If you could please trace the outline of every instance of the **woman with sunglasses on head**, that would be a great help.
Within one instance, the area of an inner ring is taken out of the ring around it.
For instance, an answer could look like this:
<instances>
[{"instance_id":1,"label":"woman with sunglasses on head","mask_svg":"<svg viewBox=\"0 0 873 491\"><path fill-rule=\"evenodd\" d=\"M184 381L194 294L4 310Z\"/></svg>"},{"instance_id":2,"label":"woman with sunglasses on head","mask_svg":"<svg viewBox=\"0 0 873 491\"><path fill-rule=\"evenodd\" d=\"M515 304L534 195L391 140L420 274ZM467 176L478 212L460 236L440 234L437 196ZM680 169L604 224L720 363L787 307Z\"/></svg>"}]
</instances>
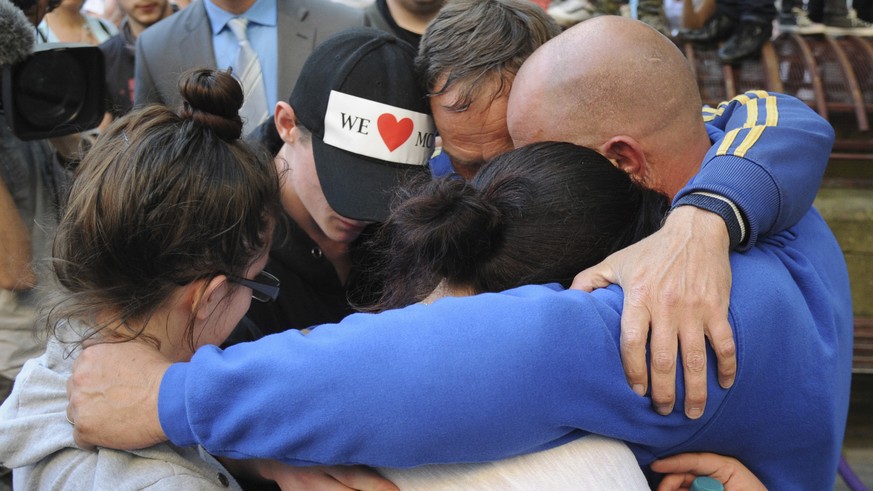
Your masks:
<instances>
[{"instance_id":1,"label":"woman with sunglasses on head","mask_svg":"<svg viewBox=\"0 0 873 491\"><path fill-rule=\"evenodd\" d=\"M180 447L167 443L129 452L100 448L93 452L76 447L72 425L66 417L66 382L84 342L119 346L138 342L175 361L188 361L199 346L220 344L248 309L252 297L265 302L276 298L280 286L275 278L263 271L280 207L277 171L269 157L255 152L239 139L242 126L238 111L244 98L239 84L228 73L196 69L183 75L179 87L185 102L179 114L159 105L133 112L114 123L79 165L54 245L54 272L58 285L45 319L50 335L46 354L26 363L9 398L0 409L0 463L12 469L15 489L240 489L228 469L201 449ZM277 472L281 465L256 461L260 474ZM106 419L127 419L128 412L107 412Z\"/></svg>"}]
</instances>

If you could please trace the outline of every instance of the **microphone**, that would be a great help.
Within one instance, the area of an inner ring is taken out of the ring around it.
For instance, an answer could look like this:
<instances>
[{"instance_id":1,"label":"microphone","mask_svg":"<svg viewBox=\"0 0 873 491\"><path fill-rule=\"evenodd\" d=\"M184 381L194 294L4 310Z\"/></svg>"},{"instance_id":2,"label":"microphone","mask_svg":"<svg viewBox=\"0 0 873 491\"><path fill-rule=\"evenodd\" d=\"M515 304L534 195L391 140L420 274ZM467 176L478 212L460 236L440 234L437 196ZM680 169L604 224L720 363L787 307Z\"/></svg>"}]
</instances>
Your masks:
<instances>
[{"instance_id":1,"label":"microphone","mask_svg":"<svg viewBox=\"0 0 873 491\"><path fill-rule=\"evenodd\" d=\"M25 59L31 54L34 44L34 27L21 10L8 0L0 0L0 66L13 65Z\"/></svg>"}]
</instances>

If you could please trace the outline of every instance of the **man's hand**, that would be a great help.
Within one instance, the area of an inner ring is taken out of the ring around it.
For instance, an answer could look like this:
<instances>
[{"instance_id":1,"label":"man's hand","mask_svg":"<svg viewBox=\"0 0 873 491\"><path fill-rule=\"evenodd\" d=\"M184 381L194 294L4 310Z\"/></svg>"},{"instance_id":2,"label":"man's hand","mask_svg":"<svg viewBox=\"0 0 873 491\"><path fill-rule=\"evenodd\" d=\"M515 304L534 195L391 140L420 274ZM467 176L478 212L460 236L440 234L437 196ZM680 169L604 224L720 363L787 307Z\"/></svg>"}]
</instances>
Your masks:
<instances>
[{"instance_id":1,"label":"man's hand","mask_svg":"<svg viewBox=\"0 0 873 491\"><path fill-rule=\"evenodd\" d=\"M667 474L658 487L658 491L672 491L689 489L694 479L699 476L709 476L723 483L726 491L766 491L766 487L751 471L735 458L709 453L688 453L676 455L656 461L651 464L651 469L658 473Z\"/></svg>"},{"instance_id":2,"label":"man's hand","mask_svg":"<svg viewBox=\"0 0 873 491\"><path fill-rule=\"evenodd\" d=\"M731 282L728 233L722 218L716 214L690 206L683 206L674 210L667 219L663 228L651 236L608 257L602 262L580 273L573 282L572 288L590 291L616 282L624 288L624 305L622 317L621 353L627 380L635 392L643 396L647 389L646 339L651 325L650 355L651 361L651 397L656 410L661 414L669 414L674 407L677 351L681 344L686 397L684 414L693 419L699 418L704 410L707 394L706 352L704 336L708 338L718 358L719 384L726 388L732 386L736 370L735 344L727 316Z\"/></svg>"},{"instance_id":3,"label":"man's hand","mask_svg":"<svg viewBox=\"0 0 873 491\"><path fill-rule=\"evenodd\" d=\"M96 344L85 348L75 362L73 372L67 384L67 391L70 402L67 411L68 418L74 423L74 438L80 447L87 448L98 446L119 449L131 449L148 447L166 440L158 418L157 400L161 380L170 363L153 346L135 340L124 342L111 342Z\"/></svg>"},{"instance_id":4,"label":"man's hand","mask_svg":"<svg viewBox=\"0 0 873 491\"><path fill-rule=\"evenodd\" d=\"M351 490L374 491L399 491L396 486L373 470L365 466L295 467L273 461L262 461L260 472L263 477L276 482L283 491L302 490L325 491L344 491Z\"/></svg>"}]
</instances>

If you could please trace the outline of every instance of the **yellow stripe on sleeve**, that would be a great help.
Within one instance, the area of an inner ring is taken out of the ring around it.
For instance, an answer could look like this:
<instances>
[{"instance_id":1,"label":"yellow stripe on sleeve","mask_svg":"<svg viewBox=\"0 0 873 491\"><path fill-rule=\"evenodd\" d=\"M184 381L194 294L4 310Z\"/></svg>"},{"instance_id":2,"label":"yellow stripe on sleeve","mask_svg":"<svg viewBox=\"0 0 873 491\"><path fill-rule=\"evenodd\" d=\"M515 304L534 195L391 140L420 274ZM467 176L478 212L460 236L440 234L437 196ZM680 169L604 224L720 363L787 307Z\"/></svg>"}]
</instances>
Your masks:
<instances>
[{"instance_id":1,"label":"yellow stripe on sleeve","mask_svg":"<svg viewBox=\"0 0 873 491\"><path fill-rule=\"evenodd\" d=\"M738 128L726 133L724 138L717 151L716 156L722 156L727 155L727 153L742 128Z\"/></svg>"},{"instance_id":2,"label":"yellow stripe on sleeve","mask_svg":"<svg viewBox=\"0 0 873 491\"><path fill-rule=\"evenodd\" d=\"M710 122L714 120L718 115L719 111L716 109L707 106L702 108L702 117L704 122Z\"/></svg>"},{"instance_id":3,"label":"yellow stripe on sleeve","mask_svg":"<svg viewBox=\"0 0 873 491\"><path fill-rule=\"evenodd\" d=\"M734 129L726 133L716 152L717 156L728 155L730 149L739 137L742 130L748 130L732 154L742 159L748 151L758 140L767 126L777 126L779 117L777 99L764 90L755 90L737 96L731 101L737 101L746 108L747 114L746 121L743 128ZM703 109L713 114L704 114L704 121L710 121L721 114L730 102L722 102L719 106L717 111ZM760 112L762 107L764 111L764 117L763 124L759 124ZM764 105L759 106L760 102Z\"/></svg>"},{"instance_id":4,"label":"yellow stripe on sleeve","mask_svg":"<svg viewBox=\"0 0 873 491\"><path fill-rule=\"evenodd\" d=\"M747 117L746 122L744 126L746 128L750 128L754 127L757 123L758 117L758 105L757 101L753 101L750 103L745 105L747 112Z\"/></svg>"},{"instance_id":5,"label":"yellow stripe on sleeve","mask_svg":"<svg viewBox=\"0 0 873 491\"><path fill-rule=\"evenodd\" d=\"M750 130L746 135L733 153L737 157L743 158L750 148L756 143L767 126L775 126L778 122L778 108L776 98L765 91L749 91L759 99L745 106L747 110L747 118L745 128L750 128ZM763 102L764 113L765 111L763 125L758 124L759 114L759 103Z\"/></svg>"},{"instance_id":6,"label":"yellow stripe on sleeve","mask_svg":"<svg viewBox=\"0 0 873 491\"><path fill-rule=\"evenodd\" d=\"M778 109L776 97L768 96L766 99L766 103L767 117L765 123L766 126L777 126L779 117L778 113Z\"/></svg>"},{"instance_id":7,"label":"yellow stripe on sleeve","mask_svg":"<svg viewBox=\"0 0 873 491\"><path fill-rule=\"evenodd\" d=\"M764 99L767 98L771 97L769 93L767 91L761 90L755 90L747 92L748 94L752 94L758 98Z\"/></svg>"},{"instance_id":8,"label":"yellow stripe on sleeve","mask_svg":"<svg viewBox=\"0 0 873 491\"><path fill-rule=\"evenodd\" d=\"M759 125L752 128L741 143L734 152L734 155L738 157L743 158L748 150L751 148L761 135L766 127L767 126Z\"/></svg>"}]
</instances>

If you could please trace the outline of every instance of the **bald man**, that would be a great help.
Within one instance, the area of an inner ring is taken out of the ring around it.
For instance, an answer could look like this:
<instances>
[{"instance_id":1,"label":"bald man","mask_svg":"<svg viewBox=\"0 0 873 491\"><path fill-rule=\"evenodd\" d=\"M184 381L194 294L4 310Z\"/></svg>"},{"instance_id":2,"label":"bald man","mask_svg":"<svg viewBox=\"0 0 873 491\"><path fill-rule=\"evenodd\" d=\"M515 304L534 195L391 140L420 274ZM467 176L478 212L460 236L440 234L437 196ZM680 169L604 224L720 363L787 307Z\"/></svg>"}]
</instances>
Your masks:
<instances>
[{"instance_id":1,"label":"bald man","mask_svg":"<svg viewBox=\"0 0 873 491\"><path fill-rule=\"evenodd\" d=\"M727 300L731 284L725 224L733 234L727 243L733 248L749 248L758 236L742 234L743 230L758 234L757 223L748 224L744 214L733 214L731 200L723 200L722 181L711 182L710 197L695 196L684 203L690 205L668 217L664 227L648 244L638 262L623 262L622 274L608 277L631 292L625 307L622 353L627 381L641 395L651 392L657 410L663 414L671 412L675 398L675 368L678 346L682 346L682 362L686 365L684 410L689 417L698 417L705 407L707 391L705 374L702 369L706 351L705 335L712 342L718 362L720 386L730 387L736 370L732 332L727 320ZM470 179L485 161L513 147L506 119L508 101L519 67L534 51L560 31L540 9L523 0L453 0L443 8L426 30L416 62L431 93L431 109L443 142L442 153L430 162L437 168L449 161L455 172ZM556 77L548 89L561 117L540 122L553 130L563 130L583 113L573 113L576 89L571 82L561 86L563 70L569 77L593 51L580 45L572 47L577 51L558 52L547 72ZM601 89L599 99L605 103L596 117L600 119L618 109L611 101L620 94L609 89L617 82L633 81L640 72L656 74L662 81L676 81L672 74L653 71L647 58L637 62L639 66L623 67L622 80L588 80ZM766 199L773 190L748 184L738 172L728 184L741 201ZM690 95L683 101L690 107L698 103L693 115L701 133L698 90L694 78L685 77L675 93ZM813 196L827 161L800 171L799 180L805 180ZM621 82L618 86L644 99L637 104L659 106L672 95L648 97L651 93ZM791 148L765 147L774 149L761 157L764 163L781 163L781 159L794 155ZM606 280L595 270L580 277L579 287L603 286ZM608 63L612 37L588 40ZM646 362L646 348L649 337L658 363L650 375ZM556 139L578 142L579 132L568 131ZM779 102L809 112L802 102L792 99ZM779 224L779 228L760 228L761 235L781 230L791 221ZM630 121L639 109L635 107L625 114L615 115ZM716 216L693 208L724 213L721 220ZM760 136L765 141L773 141L772 131ZM661 175L677 170L665 164ZM769 213L777 214L782 203L777 202ZM777 175L785 171L786 164L773 170ZM746 121L724 119L742 127ZM809 207L811 200L798 206L801 211ZM656 120L649 124L661 126L664 121ZM675 179L674 187L686 181ZM683 251L681 258L671 251Z\"/></svg>"},{"instance_id":2,"label":"bald man","mask_svg":"<svg viewBox=\"0 0 873 491\"><path fill-rule=\"evenodd\" d=\"M651 401L624 384L620 353L623 293L615 286L590 293L532 285L502 293L455 298L378 314L355 314L334 325L319 326L306 336L291 331L223 350L201 348L189 363L171 364L132 343L106 351L100 344L83 350L70 383L71 403L68 413L78 440L105 446L136 448L168 438L178 445L200 444L212 453L235 457L268 457L299 465L356 463L389 467L492 460L553 447L590 433L625 440L642 467L669 453L704 451L732 455L748 466L769 487L779 489L832 489L846 420L851 369L852 317L848 274L837 242L811 204L816 189L761 161L762 134L773 133L768 151L783 150L798 168L823 168L835 135L825 120L789 100L759 92L720 106L701 121L690 67L673 44L640 22L608 18L579 24L543 46L519 72L510 102L510 131L519 141L570 136L581 130L595 135L589 142L641 181L676 195L677 202L702 191L697 182L706 176L748 212L750 249L730 256L733 278L729 310L740 368L730 389L717 388L718 371L711 351L701 369L711 386L706 411L693 420L677 409L662 417L649 409ZM630 96L600 100L610 90L622 91L627 70L650 65L655 69L632 72L661 101L656 104ZM730 187L738 172L782 202L743 202ZM599 78L570 92L572 112L556 106L545 89L554 84L576 88L588 73ZM556 70L551 65L570 55L592 62L586 69ZM609 56L588 55L595 38L609 34ZM757 231L785 228L757 242ZM543 111L514 100L517 96L543 105ZM636 109L636 118L625 118L619 110ZM519 122L518 114L529 112L531 124ZM128 360L137 358L139 370L130 372ZM555 130L555 122L567 125L568 130ZM710 139L723 142L710 150Z\"/></svg>"},{"instance_id":3,"label":"bald man","mask_svg":"<svg viewBox=\"0 0 873 491\"><path fill-rule=\"evenodd\" d=\"M739 251L750 250L761 236L781 231L796 223L811 205L827 161L826 154L814 162L814 173L791 164L804 158L805 148L797 142L816 129L804 115L809 107L793 98L756 90L703 112L695 75L683 54L655 31L629 19L609 16L595 19L551 41L525 62L512 87L508 113L509 130L515 147L539 141L566 141L594 148L645 185L675 199L673 209L660 232L579 275L573 286L589 290L616 282L626 287L621 348L628 382L640 395L650 391L654 406L662 414L671 412L675 399L677 339L682 349L679 361L684 369L685 413L693 418L706 403L707 387L701 375L707 358L702 336L709 337L719 361L721 386L730 387L728 370L737 367L724 363L735 349L729 327L720 313L726 311L731 277L723 240ZM690 298L713 305L709 317L699 318ZM678 246L678 236L698 248L698 260L689 260L692 249ZM665 312L662 306L685 299L684 307ZM651 367L647 363L646 350L650 324L652 330L649 348ZM658 289L647 288L662 278Z\"/></svg>"}]
</instances>

